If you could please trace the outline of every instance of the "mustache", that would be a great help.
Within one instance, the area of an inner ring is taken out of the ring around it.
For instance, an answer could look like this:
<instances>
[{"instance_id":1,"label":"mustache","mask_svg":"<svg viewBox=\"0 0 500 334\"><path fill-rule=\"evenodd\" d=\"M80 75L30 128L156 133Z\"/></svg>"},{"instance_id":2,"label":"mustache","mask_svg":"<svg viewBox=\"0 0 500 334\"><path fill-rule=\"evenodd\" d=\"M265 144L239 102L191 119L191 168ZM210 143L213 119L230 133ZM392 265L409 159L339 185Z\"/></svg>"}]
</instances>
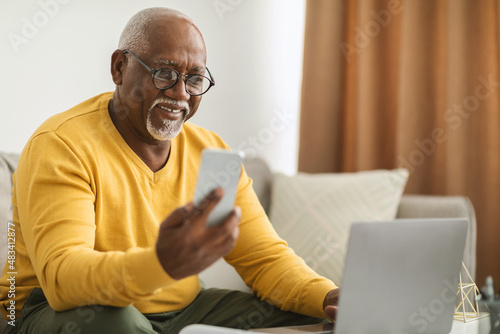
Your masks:
<instances>
[{"instance_id":1,"label":"mustache","mask_svg":"<svg viewBox=\"0 0 500 334\"><path fill-rule=\"evenodd\" d=\"M187 101L182 101L174 99L167 97L162 97L155 100L150 109L150 112L157 104L164 103L171 104L180 107L186 111L186 116L189 115L190 111L190 107Z\"/></svg>"}]
</instances>

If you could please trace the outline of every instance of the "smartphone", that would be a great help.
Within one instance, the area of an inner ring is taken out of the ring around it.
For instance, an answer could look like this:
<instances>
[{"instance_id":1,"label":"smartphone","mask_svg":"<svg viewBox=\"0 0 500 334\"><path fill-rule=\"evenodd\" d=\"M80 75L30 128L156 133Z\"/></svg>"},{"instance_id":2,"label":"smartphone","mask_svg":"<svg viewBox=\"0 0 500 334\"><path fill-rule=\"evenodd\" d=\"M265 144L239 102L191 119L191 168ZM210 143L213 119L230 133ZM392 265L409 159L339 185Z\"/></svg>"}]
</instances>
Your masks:
<instances>
[{"instance_id":1,"label":"smartphone","mask_svg":"<svg viewBox=\"0 0 500 334\"><path fill-rule=\"evenodd\" d=\"M202 155L194 197L194 205L199 206L207 195L213 190L218 187L224 188L224 195L219 202L211 212L208 217L207 226L213 226L221 223L229 214L233 209L238 185L241 173L242 160L245 154L240 151L231 151L223 149L219 149L207 148L202 151Z\"/></svg>"}]
</instances>

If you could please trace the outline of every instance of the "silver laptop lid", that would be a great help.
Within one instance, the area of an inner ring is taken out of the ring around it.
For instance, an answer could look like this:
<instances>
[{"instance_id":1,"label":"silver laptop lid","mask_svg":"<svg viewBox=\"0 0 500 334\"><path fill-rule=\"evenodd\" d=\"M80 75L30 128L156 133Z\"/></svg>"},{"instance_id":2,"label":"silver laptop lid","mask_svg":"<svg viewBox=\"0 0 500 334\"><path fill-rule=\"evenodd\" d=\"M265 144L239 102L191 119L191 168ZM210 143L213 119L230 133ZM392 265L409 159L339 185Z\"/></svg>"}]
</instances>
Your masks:
<instances>
[{"instance_id":1,"label":"silver laptop lid","mask_svg":"<svg viewBox=\"0 0 500 334\"><path fill-rule=\"evenodd\" d=\"M468 224L467 219L410 219L387 222L360 222L352 224L336 323L335 333L346 334L384 333L395 334L450 333L456 301L459 272L464 250Z\"/></svg>"}]
</instances>

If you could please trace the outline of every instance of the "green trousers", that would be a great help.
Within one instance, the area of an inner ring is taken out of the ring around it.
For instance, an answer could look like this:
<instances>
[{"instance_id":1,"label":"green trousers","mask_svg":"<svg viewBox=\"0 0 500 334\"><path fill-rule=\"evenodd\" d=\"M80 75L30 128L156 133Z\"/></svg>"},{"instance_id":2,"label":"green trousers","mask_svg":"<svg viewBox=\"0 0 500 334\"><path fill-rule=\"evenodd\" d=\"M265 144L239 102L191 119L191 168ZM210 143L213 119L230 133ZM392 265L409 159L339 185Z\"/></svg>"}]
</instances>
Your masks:
<instances>
[{"instance_id":1,"label":"green trousers","mask_svg":"<svg viewBox=\"0 0 500 334\"><path fill-rule=\"evenodd\" d=\"M184 327L191 324L203 324L242 329L274 327L278 326L328 323L328 320L305 316L290 312L282 311L248 293L237 291L218 289L203 289L194 301L183 310L163 313L142 314L134 306L118 307L95 305L90 305L60 312L54 311L49 305L41 288L35 288L29 296L24 305L20 315L13 326L8 325L4 333L18 333L29 334L33 333L54 334L96 334L103 333L107 334L158 333L177 333Z\"/></svg>"}]
</instances>

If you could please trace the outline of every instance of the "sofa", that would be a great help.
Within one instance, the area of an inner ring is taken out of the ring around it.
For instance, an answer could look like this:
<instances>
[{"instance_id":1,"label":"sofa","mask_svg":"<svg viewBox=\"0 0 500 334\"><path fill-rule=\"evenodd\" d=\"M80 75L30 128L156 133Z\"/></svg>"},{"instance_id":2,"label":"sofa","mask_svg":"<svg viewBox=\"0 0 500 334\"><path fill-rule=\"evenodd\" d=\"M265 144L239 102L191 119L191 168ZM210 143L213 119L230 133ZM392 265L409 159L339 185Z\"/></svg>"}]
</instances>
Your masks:
<instances>
[{"instance_id":1,"label":"sofa","mask_svg":"<svg viewBox=\"0 0 500 334\"><path fill-rule=\"evenodd\" d=\"M402 187L400 193L396 198L398 202L394 214L396 218L445 218L466 217L469 221L469 228L464 255L464 264L474 278L476 259L475 247L476 243L476 222L474 209L471 203L466 197L458 196L402 195ZM5 263L7 256L7 223L12 220L11 192L12 188L12 175L15 170L19 156L15 154L0 153L0 219L4 225L0 241L0 262ZM272 190L278 180L284 177L272 172L266 162L258 157L244 160L245 169L254 182L253 185L256 193L264 209L272 216L277 204L272 201L277 192ZM200 274L200 278L206 287L220 287L244 290L249 290L233 269L222 260L221 260ZM0 333L7 324L5 320L0 319ZM287 176L287 180L293 181L296 176ZM306 184L312 183L306 179ZM309 222L314 223L313 218ZM327 188L327 183L323 186Z\"/></svg>"},{"instance_id":2,"label":"sofa","mask_svg":"<svg viewBox=\"0 0 500 334\"><path fill-rule=\"evenodd\" d=\"M473 205L467 197L461 196L445 196L404 194L398 200L394 214L394 218L398 219L419 218L466 218L470 221L463 259L463 263L466 269L462 268L461 274L465 283L468 279L468 274L475 280L476 260L476 218ZM278 181L284 178L283 176L271 171L267 163L259 158L245 160L244 165L247 172L253 180L254 189L266 212L270 215L271 221L281 236L281 230L276 226L278 218L273 212L277 211L276 206L279 204L277 200L283 190L275 191ZM200 274L200 278L205 287L230 288L245 291L250 291L233 268L222 259ZM331 278L339 285L339 281L315 268L313 268L321 274ZM319 181L320 186L326 186L325 177ZM301 175L285 177L292 181ZM306 177L305 183L315 181ZM314 218L311 218L309 224L314 224ZM332 267L327 262L327 267ZM306 256L298 252L302 257ZM288 241L288 237L283 237ZM341 173L340 176L347 173ZM301 234L298 238L302 238Z\"/></svg>"}]
</instances>

